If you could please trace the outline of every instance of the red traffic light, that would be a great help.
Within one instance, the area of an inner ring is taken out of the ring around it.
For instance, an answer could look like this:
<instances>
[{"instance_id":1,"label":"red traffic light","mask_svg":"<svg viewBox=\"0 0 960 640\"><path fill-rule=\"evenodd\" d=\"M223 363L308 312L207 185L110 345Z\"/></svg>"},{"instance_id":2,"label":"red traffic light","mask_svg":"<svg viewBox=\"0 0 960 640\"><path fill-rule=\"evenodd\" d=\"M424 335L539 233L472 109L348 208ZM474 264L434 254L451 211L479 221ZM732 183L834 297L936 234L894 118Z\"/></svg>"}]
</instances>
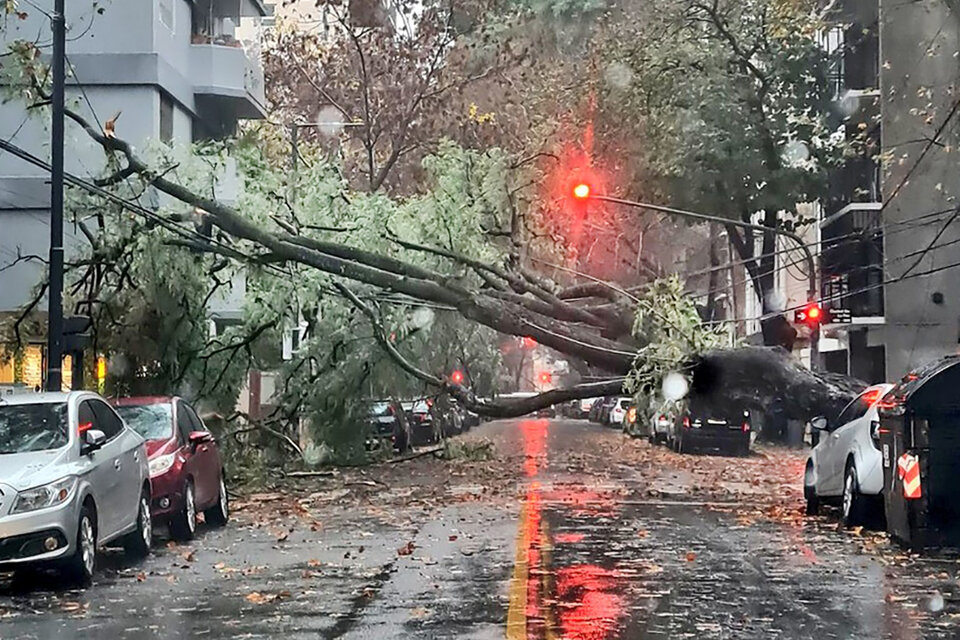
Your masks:
<instances>
[{"instance_id":1,"label":"red traffic light","mask_svg":"<svg viewBox=\"0 0 960 640\"><path fill-rule=\"evenodd\" d=\"M532 349L537 347L537 341L531 337L527 336L522 338L522 344L523 348L528 349Z\"/></svg>"},{"instance_id":2,"label":"red traffic light","mask_svg":"<svg viewBox=\"0 0 960 640\"><path fill-rule=\"evenodd\" d=\"M455 370L451 375L451 379L453 383L458 384L462 384L464 380L464 374L459 370Z\"/></svg>"},{"instance_id":3,"label":"red traffic light","mask_svg":"<svg viewBox=\"0 0 960 640\"><path fill-rule=\"evenodd\" d=\"M582 182L577 184L573 187L573 195L575 199L581 200L585 200L590 197L591 193L590 186L586 183Z\"/></svg>"},{"instance_id":4,"label":"red traffic light","mask_svg":"<svg viewBox=\"0 0 960 640\"><path fill-rule=\"evenodd\" d=\"M806 324L809 326L816 326L827 321L827 315L823 309L816 303L811 303L800 309L795 311L794 316L794 322L798 324Z\"/></svg>"},{"instance_id":5,"label":"red traffic light","mask_svg":"<svg viewBox=\"0 0 960 640\"><path fill-rule=\"evenodd\" d=\"M540 376L539 376L541 383L550 383L552 380L552 374L549 372L541 372Z\"/></svg>"}]
</instances>

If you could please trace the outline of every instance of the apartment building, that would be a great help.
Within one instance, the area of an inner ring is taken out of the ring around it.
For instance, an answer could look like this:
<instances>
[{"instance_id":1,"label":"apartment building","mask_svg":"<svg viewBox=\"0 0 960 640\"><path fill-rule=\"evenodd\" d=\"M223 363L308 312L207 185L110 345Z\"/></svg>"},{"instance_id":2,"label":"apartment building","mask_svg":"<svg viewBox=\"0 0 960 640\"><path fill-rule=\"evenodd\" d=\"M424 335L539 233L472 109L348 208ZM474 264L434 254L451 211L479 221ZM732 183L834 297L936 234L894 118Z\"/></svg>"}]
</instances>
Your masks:
<instances>
[{"instance_id":1,"label":"apartment building","mask_svg":"<svg viewBox=\"0 0 960 640\"><path fill-rule=\"evenodd\" d=\"M954 217L960 183L956 160L958 88L960 84L960 62L956 55L960 41L960 15L944 0L903 3L847 1L829 3L826 14L832 25L822 36L833 61L831 74L837 123L845 128L849 139L861 138L859 153L833 174L819 227L821 236L821 292L828 306L851 309L852 324L825 326L820 357L825 368L872 382L897 379L924 362L957 351L960 334L960 269L950 266L960 262L959 224Z\"/></svg>"},{"instance_id":2,"label":"apartment building","mask_svg":"<svg viewBox=\"0 0 960 640\"><path fill-rule=\"evenodd\" d=\"M259 22L272 12L261 0L71 0L67 3L67 105L99 127L117 112L116 134L141 148L154 144L169 144L220 138L233 134L240 119L258 119L266 116L263 71L256 34ZM18 257L32 255L46 257L49 245L49 175L12 155L0 153L0 268L12 264ZM25 104L13 101L0 105L0 137L40 157L49 158L49 120L42 112L28 112ZM0 317L13 314L30 300L45 271L41 261L31 259L0 270ZM24 7L26 19L9 18L0 33L4 49L18 39L36 43L49 55L51 37L50 24L44 13L52 11L53 0L37 0ZM67 121L65 170L80 176L99 175L105 168L104 152L77 126ZM0 384L40 385L43 336L29 336L31 344L14 359L0 359ZM65 223L65 244L68 254L79 241L74 224ZM156 195L146 194L144 205L158 205ZM46 311L42 302L36 311Z\"/></svg>"}]
</instances>

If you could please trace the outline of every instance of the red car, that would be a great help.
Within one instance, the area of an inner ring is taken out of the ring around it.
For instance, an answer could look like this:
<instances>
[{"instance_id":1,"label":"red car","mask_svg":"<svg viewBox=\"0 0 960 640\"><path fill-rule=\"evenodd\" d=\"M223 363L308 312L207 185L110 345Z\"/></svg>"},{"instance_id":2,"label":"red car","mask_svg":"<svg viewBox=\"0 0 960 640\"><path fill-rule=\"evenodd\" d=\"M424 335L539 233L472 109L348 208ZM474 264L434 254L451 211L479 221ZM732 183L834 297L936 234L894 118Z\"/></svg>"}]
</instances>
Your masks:
<instances>
[{"instance_id":1,"label":"red car","mask_svg":"<svg viewBox=\"0 0 960 640\"><path fill-rule=\"evenodd\" d=\"M203 511L207 525L224 526L228 520L229 506L221 457L214 437L206 428L194 409L180 397L133 397L113 401L114 407L127 424L146 439L152 494L151 513L155 521L168 523L171 535L182 540L189 540L196 533L198 511Z\"/></svg>"}]
</instances>

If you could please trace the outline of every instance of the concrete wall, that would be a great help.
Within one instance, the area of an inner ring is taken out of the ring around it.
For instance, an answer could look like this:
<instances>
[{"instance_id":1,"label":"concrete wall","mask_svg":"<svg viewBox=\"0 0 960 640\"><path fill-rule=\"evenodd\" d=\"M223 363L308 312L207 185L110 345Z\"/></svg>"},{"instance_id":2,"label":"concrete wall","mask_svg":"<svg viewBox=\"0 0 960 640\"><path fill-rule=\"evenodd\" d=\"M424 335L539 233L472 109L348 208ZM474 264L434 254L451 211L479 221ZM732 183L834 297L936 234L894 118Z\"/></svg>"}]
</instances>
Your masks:
<instances>
[{"instance_id":1,"label":"concrete wall","mask_svg":"<svg viewBox=\"0 0 960 640\"><path fill-rule=\"evenodd\" d=\"M957 84L960 79L960 60L956 56L960 43L960 18L941 0L899 1L881 0L881 51L882 145L886 160L883 175L885 242L885 328L881 331L886 348L886 378L897 379L918 365L945 354L957 352L960 333L960 268L951 268L926 276L897 280L908 273L916 274L960 262L960 243L930 251L914 266L918 256L913 254L926 248L944 228L960 196L960 167L958 156L960 113L949 114L958 101ZM952 221L936 242L939 246L960 239L960 221ZM928 143L947 119L951 118L935 145ZM937 211L946 212L938 219L917 219ZM931 302L935 292L943 295L942 305Z\"/></svg>"},{"instance_id":2,"label":"concrete wall","mask_svg":"<svg viewBox=\"0 0 960 640\"><path fill-rule=\"evenodd\" d=\"M48 210L43 209L38 210L0 210L0 267L13 264L19 256L37 255L46 260L48 256L50 231ZM0 311L18 309L31 300L36 286L42 281L45 273L45 263L32 260L18 263L0 272ZM81 239L74 235L72 225L68 223L64 225L64 243L67 260L79 250ZM47 308L45 299L36 309L43 312Z\"/></svg>"}]
</instances>

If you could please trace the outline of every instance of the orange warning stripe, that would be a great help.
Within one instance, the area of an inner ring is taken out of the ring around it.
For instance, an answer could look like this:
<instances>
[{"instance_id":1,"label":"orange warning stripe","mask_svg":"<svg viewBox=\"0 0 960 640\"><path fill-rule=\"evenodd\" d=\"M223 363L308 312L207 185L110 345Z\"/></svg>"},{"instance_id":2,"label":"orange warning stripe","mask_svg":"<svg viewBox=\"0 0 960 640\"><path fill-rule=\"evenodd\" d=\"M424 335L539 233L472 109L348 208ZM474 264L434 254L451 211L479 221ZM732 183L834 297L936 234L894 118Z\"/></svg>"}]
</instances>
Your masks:
<instances>
[{"instance_id":1,"label":"orange warning stripe","mask_svg":"<svg viewBox=\"0 0 960 640\"><path fill-rule=\"evenodd\" d=\"M898 460L898 474L903 483L903 494L906 499L920 499L922 496L919 461L917 457L908 453L904 453Z\"/></svg>"}]
</instances>

